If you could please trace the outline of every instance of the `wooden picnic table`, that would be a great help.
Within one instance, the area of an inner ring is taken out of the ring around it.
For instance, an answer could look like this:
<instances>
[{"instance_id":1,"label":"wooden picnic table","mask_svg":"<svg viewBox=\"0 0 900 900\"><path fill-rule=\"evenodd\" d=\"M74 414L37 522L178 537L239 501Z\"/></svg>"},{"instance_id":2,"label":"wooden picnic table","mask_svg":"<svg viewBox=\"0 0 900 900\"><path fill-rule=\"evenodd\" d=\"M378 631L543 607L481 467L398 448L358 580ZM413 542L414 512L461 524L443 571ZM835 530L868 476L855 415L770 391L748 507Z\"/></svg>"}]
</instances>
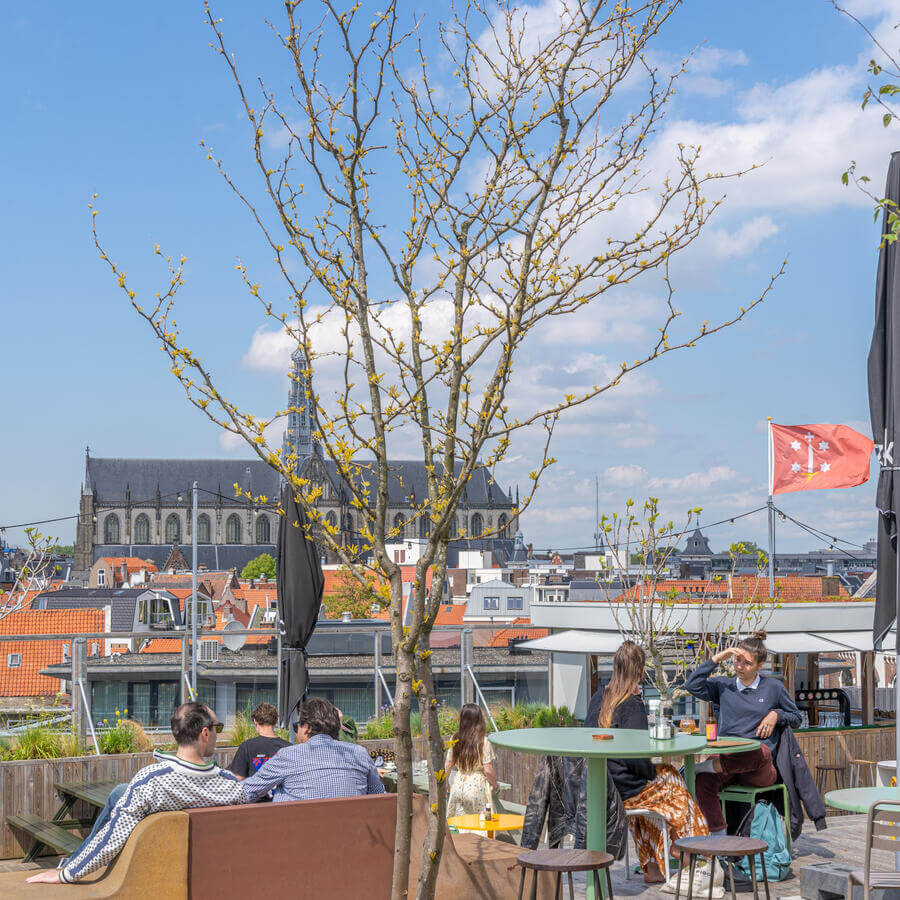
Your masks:
<instances>
[{"instance_id":1,"label":"wooden picnic table","mask_svg":"<svg viewBox=\"0 0 900 900\"><path fill-rule=\"evenodd\" d=\"M90 828L117 783L113 782L57 782L53 784L61 799L61 804L49 822L44 821L37 816L30 814L14 814L7 817L7 823L31 836L35 842L23 858L23 862L31 862L48 849L62 855L69 855L81 845L83 839L77 834L73 834L70 829ZM71 811L77 801L84 801L92 810L88 817L72 818Z\"/></svg>"}]
</instances>

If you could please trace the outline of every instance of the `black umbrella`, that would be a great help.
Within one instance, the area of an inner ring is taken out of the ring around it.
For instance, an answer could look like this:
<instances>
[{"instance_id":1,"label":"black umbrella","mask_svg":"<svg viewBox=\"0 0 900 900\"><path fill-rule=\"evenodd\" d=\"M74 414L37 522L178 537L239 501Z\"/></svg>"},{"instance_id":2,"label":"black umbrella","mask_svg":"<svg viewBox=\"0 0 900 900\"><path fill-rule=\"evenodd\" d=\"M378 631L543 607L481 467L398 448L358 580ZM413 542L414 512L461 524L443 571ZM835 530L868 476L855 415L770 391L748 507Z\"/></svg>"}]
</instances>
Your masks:
<instances>
[{"instance_id":1,"label":"black umbrella","mask_svg":"<svg viewBox=\"0 0 900 900\"><path fill-rule=\"evenodd\" d=\"M900 249L896 243L885 241L880 251L876 284L876 310L874 330L868 361L868 386L873 436L881 465L876 497L878 516L878 548L876 604L873 626L873 639L877 648L888 633L897 616L898 591L897 586L898 568L897 564L898 506L900 502L900 466L894 464L895 448L900 463L900 442L895 442L895 430L900 421L900 296L900 281L897 276L897 256ZM900 152L893 152L888 170L885 198L894 203L884 209L882 233L889 233L889 211L897 211L900 200Z\"/></svg>"},{"instance_id":2,"label":"black umbrella","mask_svg":"<svg viewBox=\"0 0 900 900\"><path fill-rule=\"evenodd\" d=\"M298 707L306 695L308 686L305 648L315 627L322 600L324 579L316 543L307 533L308 523L302 507L296 500L290 486L285 486L282 492L282 504L284 511L279 523L277 572L278 612L282 629L281 655L278 663L280 668L279 718L286 726L293 721Z\"/></svg>"}]
</instances>

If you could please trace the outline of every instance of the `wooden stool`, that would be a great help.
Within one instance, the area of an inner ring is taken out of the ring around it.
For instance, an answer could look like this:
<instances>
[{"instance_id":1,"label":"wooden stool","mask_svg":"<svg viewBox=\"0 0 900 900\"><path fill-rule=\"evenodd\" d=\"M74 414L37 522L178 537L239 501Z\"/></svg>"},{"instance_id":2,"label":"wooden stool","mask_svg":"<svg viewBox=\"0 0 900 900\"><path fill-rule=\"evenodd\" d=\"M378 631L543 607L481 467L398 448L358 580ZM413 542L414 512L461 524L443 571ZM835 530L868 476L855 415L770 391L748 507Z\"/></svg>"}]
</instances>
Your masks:
<instances>
[{"instance_id":1,"label":"wooden stool","mask_svg":"<svg viewBox=\"0 0 900 900\"><path fill-rule=\"evenodd\" d=\"M715 857L725 857L729 873L732 900L736 900L733 866L732 860L749 857L752 887L755 899L759 900L759 896L755 862L751 858L758 855L761 864L767 900L770 900L770 896L764 857L764 853L768 848L768 843L752 838L725 835L682 838L675 841L673 847L676 852L689 857L689 868L687 900L692 900L693 882L695 870L695 857L700 856L710 859L709 896L711 900L713 889ZM676 883L675 900L679 899L682 870L684 866L680 865Z\"/></svg>"},{"instance_id":2,"label":"wooden stool","mask_svg":"<svg viewBox=\"0 0 900 900\"><path fill-rule=\"evenodd\" d=\"M868 786L876 787L876 776L877 764L873 761L861 759L852 759L850 762L850 771L849 788ZM867 785L862 785L862 771L864 767L868 769Z\"/></svg>"},{"instance_id":3,"label":"wooden stool","mask_svg":"<svg viewBox=\"0 0 900 900\"><path fill-rule=\"evenodd\" d=\"M830 779L833 783L833 789L837 790L845 787L846 768L842 765L820 765L816 765L816 786L822 796L828 791L828 783Z\"/></svg>"},{"instance_id":4,"label":"wooden stool","mask_svg":"<svg viewBox=\"0 0 900 900\"><path fill-rule=\"evenodd\" d=\"M607 900L612 900L613 895L610 874L610 867L614 861L614 857L608 853L597 851L579 850L542 849L520 853L516 859L522 870L518 898L522 900L527 869L533 870L533 878L530 896L531 900L536 900L538 876L539 871L557 872L555 898L561 898L561 877L564 872L568 874L570 900L574 900L573 872L593 872L595 896L600 899L602 892L599 876L599 869L605 870L607 889Z\"/></svg>"}]
</instances>

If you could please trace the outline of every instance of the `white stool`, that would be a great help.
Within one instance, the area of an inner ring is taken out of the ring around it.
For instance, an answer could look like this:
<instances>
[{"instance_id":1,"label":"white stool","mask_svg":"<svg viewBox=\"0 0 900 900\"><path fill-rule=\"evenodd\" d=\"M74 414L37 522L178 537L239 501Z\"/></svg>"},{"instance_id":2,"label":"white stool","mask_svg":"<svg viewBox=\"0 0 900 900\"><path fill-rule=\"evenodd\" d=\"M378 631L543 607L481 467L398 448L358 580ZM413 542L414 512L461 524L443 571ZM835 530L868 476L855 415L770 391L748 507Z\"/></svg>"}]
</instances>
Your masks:
<instances>
[{"instance_id":1,"label":"white stool","mask_svg":"<svg viewBox=\"0 0 900 900\"><path fill-rule=\"evenodd\" d=\"M636 816L643 816L656 821L661 832L663 840L664 850L664 875L667 882L670 877L670 846L668 832L668 822L662 814L648 809L635 809L633 810L626 810L626 818ZM629 859L628 839L629 835L626 835L625 848L625 872L626 880L630 880L631 874L631 867Z\"/></svg>"}]
</instances>

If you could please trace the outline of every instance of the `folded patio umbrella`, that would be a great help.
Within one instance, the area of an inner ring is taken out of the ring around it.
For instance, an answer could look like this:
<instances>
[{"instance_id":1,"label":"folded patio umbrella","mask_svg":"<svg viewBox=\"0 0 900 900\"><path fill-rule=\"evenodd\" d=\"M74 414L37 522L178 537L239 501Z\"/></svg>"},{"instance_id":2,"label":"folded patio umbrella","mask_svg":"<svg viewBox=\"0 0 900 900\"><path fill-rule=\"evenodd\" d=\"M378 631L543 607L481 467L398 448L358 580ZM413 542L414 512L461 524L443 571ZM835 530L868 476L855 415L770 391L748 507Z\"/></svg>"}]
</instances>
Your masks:
<instances>
[{"instance_id":1,"label":"folded patio umbrella","mask_svg":"<svg viewBox=\"0 0 900 900\"><path fill-rule=\"evenodd\" d=\"M900 503L900 443L895 443L895 430L900 419L900 284L897 261L900 248L896 242L885 241L880 252L877 272L875 324L868 360L868 381L870 413L874 439L881 466L875 503L879 511L876 602L873 629L874 646L878 648L897 616L897 563L898 507ZM896 205L900 200L900 152L893 152L889 166L884 197ZM883 217L882 233L887 233L890 229L887 209Z\"/></svg>"},{"instance_id":2,"label":"folded patio umbrella","mask_svg":"<svg viewBox=\"0 0 900 900\"><path fill-rule=\"evenodd\" d=\"M306 696L308 685L305 648L316 625L322 600L324 581L318 550L313 539L307 535L308 522L301 505L297 502L291 489L286 485L282 491L282 506L285 512L280 518L278 537L277 566L278 613L283 628L281 655L278 662L280 669L279 720L287 726L294 720L298 706Z\"/></svg>"},{"instance_id":3,"label":"folded patio umbrella","mask_svg":"<svg viewBox=\"0 0 900 900\"><path fill-rule=\"evenodd\" d=\"M896 241L883 240L877 269L875 326L868 361L868 375L870 410L874 439L881 466L875 504L879 510L876 601L873 628L874 647L878 648L895 620L900 621L898 614L898 507L900 503L900 443L896 442L896 429L900 419L900 276L897 269L899 247ZM882 235L890 233L889 212L900 210L900 151L891 155L884 197L890 202L885 208L882 221ZM900 678L895 678L895 708L900 712ZM895 652L900 660L900 629L897 629ZM896 741L900 748L900 716L896 717ZM896 753L896 776L900 784L900 753Z\"/></svg>"}]
</instances>

